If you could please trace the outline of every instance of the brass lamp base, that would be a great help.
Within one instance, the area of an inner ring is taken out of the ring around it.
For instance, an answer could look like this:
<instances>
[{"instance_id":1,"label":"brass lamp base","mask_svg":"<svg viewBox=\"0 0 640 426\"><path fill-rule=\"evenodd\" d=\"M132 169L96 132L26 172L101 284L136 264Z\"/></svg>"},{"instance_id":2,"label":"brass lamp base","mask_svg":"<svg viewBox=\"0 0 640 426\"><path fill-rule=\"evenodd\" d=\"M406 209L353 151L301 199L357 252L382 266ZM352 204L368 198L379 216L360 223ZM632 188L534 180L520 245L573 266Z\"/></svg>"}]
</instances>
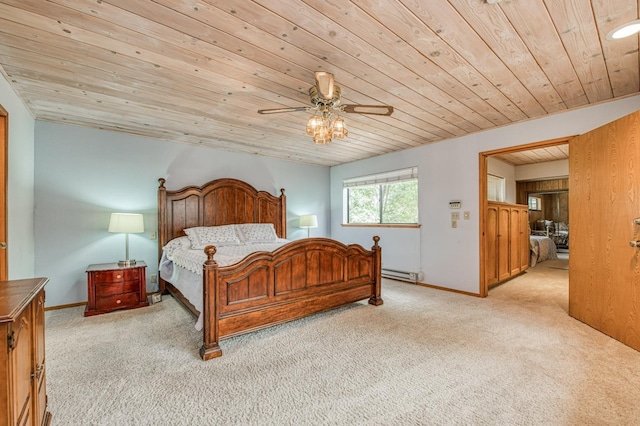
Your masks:
<instances>
[{"instance_id":1,"label":"brass lamp base","mask_svg":"<svg viewBox=\"0 0 640 426\"><path fill-rule=\"evenodd\" d=\"M121 267L129 267L137 265L135 260L121 260L119 261L118 262L118 266Z\"/></svg>"}]
</instances>

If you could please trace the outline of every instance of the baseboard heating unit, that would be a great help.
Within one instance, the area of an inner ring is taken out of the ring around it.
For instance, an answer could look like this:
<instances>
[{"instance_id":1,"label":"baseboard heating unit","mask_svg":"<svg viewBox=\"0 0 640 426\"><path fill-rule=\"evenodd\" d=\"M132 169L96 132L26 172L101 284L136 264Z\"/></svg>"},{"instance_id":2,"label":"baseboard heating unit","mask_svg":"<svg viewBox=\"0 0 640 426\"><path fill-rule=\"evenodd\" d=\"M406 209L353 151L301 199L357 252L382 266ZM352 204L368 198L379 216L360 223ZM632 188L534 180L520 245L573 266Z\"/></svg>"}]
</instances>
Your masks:
<instances>
[{"instance_id":1,"label":"baseboard heating unit","mask_svg":"<svg viewBox=\"0 0 640 426\"><path fill-rule=\"evenodd\" d=\"M390 269L383 268L381 272L382 277L391 279L404 281L408 282L417 283L419 278L419 273L415 272L402 271L398 270Z\"/></svg>"}]
</instances>

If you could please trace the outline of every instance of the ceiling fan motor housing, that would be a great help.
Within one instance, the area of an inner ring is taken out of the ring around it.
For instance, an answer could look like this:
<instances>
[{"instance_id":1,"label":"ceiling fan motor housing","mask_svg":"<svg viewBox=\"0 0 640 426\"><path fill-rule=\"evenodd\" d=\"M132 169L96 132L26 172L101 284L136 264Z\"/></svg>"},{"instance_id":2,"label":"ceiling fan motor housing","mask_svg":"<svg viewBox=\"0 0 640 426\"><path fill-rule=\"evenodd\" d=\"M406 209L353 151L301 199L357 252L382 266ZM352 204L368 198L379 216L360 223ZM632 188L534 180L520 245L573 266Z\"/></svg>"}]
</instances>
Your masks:
<instances>
[{"instance_id":1,"label":"ceiling fan motor housing","mask_svg":"<svg viewBox=\"0 0 640 426\"><path fill-rule=\"evenodd\" d=\"M340 97L341 91L339 85L333 85L333 97L329 99L325 98L320 92L319 94L317 87L315 86L310 87L309 90L310 99L312 104L317 107L324 106L333 107L337 107L340 103Z\"/></svg>"}]
</instances>

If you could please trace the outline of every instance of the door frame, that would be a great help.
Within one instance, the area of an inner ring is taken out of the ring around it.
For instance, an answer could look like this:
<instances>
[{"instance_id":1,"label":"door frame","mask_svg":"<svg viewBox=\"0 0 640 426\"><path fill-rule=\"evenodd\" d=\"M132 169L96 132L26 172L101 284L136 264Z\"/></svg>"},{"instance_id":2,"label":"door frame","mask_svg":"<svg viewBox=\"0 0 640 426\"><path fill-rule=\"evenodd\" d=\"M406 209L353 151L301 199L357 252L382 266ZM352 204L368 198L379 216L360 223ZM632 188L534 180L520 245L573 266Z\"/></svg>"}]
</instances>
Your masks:
<instances>
[{"instance_id":1,"label":"door frame","mask_svg":"<svg viewBox=\"0 0 640 426\"><path fill-rule=\"evenodd\" d=\"M569 136L550 140L486 151L479 153L479 232L479 239L480 243L479 248L480 275L479 280L479 297L488 297L488 283L486 275L486 265L487 259L486 252L487 248L486 244L487 210L488 206L487 193L487 161L488 157L499 154L505 154L560 145L568 143L574 136ZM569 151L569 158L571 154Z\"/></svg>"},{"instance_id":2,"label":"door frame","mask_svg":"<svg viewBox=\"0 0 640 426\"><path fill-rule=\"evenodd\" d=\"M0 198L0 242L7 243L8 232L7 219L8 215L7 210L8 169L9 121L9 116L7 111L0 104L0 128L4 131L0 131L0 187L2 190L2 195ZM0 249L0 280L4 281L8 279L8 247L4 249Z\"/></svg>"}]
</instances>

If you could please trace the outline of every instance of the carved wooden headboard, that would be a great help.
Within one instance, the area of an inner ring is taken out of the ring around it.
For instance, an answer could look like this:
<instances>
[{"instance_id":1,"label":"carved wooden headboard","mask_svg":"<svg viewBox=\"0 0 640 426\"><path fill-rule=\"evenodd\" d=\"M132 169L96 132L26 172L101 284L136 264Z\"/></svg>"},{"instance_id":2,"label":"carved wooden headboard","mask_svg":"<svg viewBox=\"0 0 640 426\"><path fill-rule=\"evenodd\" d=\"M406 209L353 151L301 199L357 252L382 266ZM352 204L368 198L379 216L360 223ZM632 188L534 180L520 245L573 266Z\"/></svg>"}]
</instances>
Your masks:
<instances>
[{"instance_id":1,"label":"carved wooden headboard","mask_svg":"<svg viewBox=\"0 0 640 426\"><path fill-rule=\"evenodd\" d=\"M241 223L273 223L277 235L281 238L286 238L286 198L283 188L279 197L272 195L265 191L258 191L252 186L242 181L229 178L214 180L200 187L190 186L174 191L169 191L164 187L165 179L160 177L158 192L158 204L159 258L162 253L162 247L169 241L174 238L185 235L183 229L198 226L214 226Z\"/></svg>"}]
</instances>

